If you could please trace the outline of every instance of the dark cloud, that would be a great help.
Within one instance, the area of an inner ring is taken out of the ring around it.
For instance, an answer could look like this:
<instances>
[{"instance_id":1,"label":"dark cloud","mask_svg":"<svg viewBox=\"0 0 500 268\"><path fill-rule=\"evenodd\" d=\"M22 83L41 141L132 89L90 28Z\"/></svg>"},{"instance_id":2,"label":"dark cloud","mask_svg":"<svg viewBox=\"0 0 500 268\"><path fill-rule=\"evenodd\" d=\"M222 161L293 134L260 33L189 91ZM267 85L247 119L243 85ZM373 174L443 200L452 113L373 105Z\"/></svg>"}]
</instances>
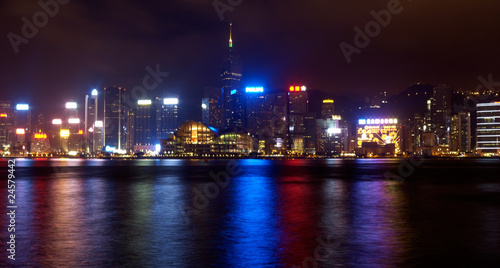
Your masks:
<instances>
[{"instance_id":1,"label":"dark cloud","mask_svg":"<svg viewBox=\"0 0 500 268\"><path fill-rule=\"evenodd\" d=\"M244 0L232 11L224 13L225 20L221 22L212 1L93 1L70 1L26 44L20 45L20 52L15 54L6 35L10 32L21 34L22 16L30 18L41 9L35 1L3 1L0 5L0 34L5 37L0 43L1 65L0 69L2 98L27 101L40 108L57 110L65 100L74 99L80 101L91 88L115 84L131 88L142 83L146 66L158 65L171 75L160 85L159 91L174 91L186 98L185 104L190 107L198 106L203 86L218 86L219 66L227 45L229 20L234 23L234 43L243 60L245 83L261 83L269 87L286 87L289 83L304 82L310 87L341 95L361 96L372 95L383 89L395 94L415 82L446 83L456 88L474 87L477 83L476 76L493 73L494 77L500 77L498 70L500 39L497 15L500 5L499 1L438 1L426 0L400 1L404 11L397 15L393 15L390 24L382 30L360 54L353 54L351 64L347 63L339 47L340 42L353 43L354 27L362 28L373 19L369 11L386 9L388 0L328 1L282 1Z\"/></svg>"}]
</instances>

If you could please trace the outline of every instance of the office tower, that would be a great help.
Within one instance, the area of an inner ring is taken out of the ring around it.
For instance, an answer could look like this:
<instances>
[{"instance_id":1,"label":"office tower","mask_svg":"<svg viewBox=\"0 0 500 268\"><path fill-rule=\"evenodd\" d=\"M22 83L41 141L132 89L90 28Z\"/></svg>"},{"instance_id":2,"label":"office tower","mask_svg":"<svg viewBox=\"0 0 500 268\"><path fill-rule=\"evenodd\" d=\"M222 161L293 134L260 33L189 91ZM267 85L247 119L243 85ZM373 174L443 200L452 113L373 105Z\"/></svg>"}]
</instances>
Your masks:
<instances>
[{"instance_id":1,"label":"office tower","mask_svg":"<svg viewBox=\"0 0 500 268\"><path fill-rule=\"evenodd\" d=\"M316 113L312 112L307 112L306 114L305 112L304 123L305 130L304 137L304 153L309 154L316 154L317 148L317 141L316 120Z\"/></svg>"},{"instance_id":2,"label":"office tower","mask_svg":"<svg viewBox=\"0 0 500 268\"><path fill-rule=\"evenodd\" d=\"M135 112L135 121L134 125L135 129L134 134L134 146L139 145L152 145L156 144L156 113L155 106L151 100L139 100L136 107Z\"/></svg>"},{"instance_id":3,"label":"office tower","mask_svg":"<svg viewBox=\"0 0 500 268\"><path fill-rule=\"evenodd\" d=\"M99 152L103 150L103 129L104 125L102 120L98 120L94 122L93 131L93 147L92 151L95 152Z\"/></svg>"},{"instance_id":4,"label":"office tower","mask_svg":"<svg viewBox=\"0 0 500 268\"><path fill-rule=\"evenodd\" d=\"M155 102L156 106L156 134L155 145L159 143L160 139L168 139L169 134L174 134L177 130L178 126L178 113L179 97L170 97L168 98L157 98Z\"/></svg>"},{"instance_id":5,"label":"office tower","mask_svg":"<svg viewBox=\"0 0 500 268\"><path fill-rule=\"evenodd\" d=\"M308 110L308 95L305 86L291 86L288 93L289 101L289 118L290 148L293 153L303 153L304 149L305 119L305 115Z\"/></svg>"},{"instance_id":6,"label":"office tower","mask_svg":"<svg viewBox=\"0 0 500 268\"><path fill-rule=\"evenodd\" d=\"M12 143L14 135L13 126L14 108L13 110L12 102L8 101L0 101L0 151L4 153L6 152L10 152L10 147Z\"/></svg>"},{"instance_id":7,"label":"office tower","mask_svg":"<svg viewBox=\"0 0 500 268\"><path fill-rule=\"evenodd\" d=\"M23 152L29 151L28 145L23 143L29 143L31 140L31 112L29 104L17 104L14 113L14 127L16 131L16 137L14 143L22 143L15 146L20 150L17 151L25 151Z\"/></svg>"},{"instance_id":8,"label":"office tower","mask_svg":"<svg viewBox=\"0 0 500 268\"><path fill-rule=\"evenodd\" d=\"M78 104L75 102L66 102L65 107L65 118L63 119L67 120L71 118L78 118Z\"/></svg>"},{"instance_id":9,"label":"office tower","mask_svg":"<svg viewBox=\"0 0 500 268\"><path fill-rule=\"evenodd\" d=\"M103 145L110 150L124 150L126 147L126 137L125 133L126 129L126 114L127 110L123 100L125 93L125 88L115 86L104 88L104 136Z\"/></svg>"},{"instance_id":10,"label":"office tower","mask_svg":"<svg viewBox=\"0 0 500 268\"><path fill-rule=\"evenodd\" d=\"M126 115L126 125L127 135L126 148L129 152L133 152L134 151L135 139L135 116L136 110L135 108L133 109L128 109Z\"/></svg>"},{"instance_id":11,"label":"office tower","mask_svg":"<svg viewBox=\"0 0 500 268\"><path fill-rule=\"evenodd\" d=\"M257 135L263 130L269 128L272 115L272 95L266 94L263 87L247 87L245 90L245 97L244 101L245 105L246 116L245 120L246 124L246 128L250 133L252 135ZM262 136L257 138L262 139Z\"/></svg>"},{"instance_id":12,"label":"office tower","mask_svg":"<svg viewBox=\"0 0 500 268\"><path fill-rule=\"evenodd\" d=\"M90 97L89 95L85 95L85 118L84 125L85 141L87 152L93 151L93 130L94 124L97 120L98 116L98 93L97 89L92 90Z\"/></svg>"},{"instance_id":13,"label":"office tower","mask_svg":"<svg viewBox=\"0 0 500 268\"><path fill-rule=\"evenodd\" d=\"M222 65L221 78L223 99L224 117L224 128L244 127L244 120L243 93L241 89L242 67L239 57L233 50L232 33L232 24L230 24L229 48Z\"/></svg>"},{"instance_id":14,"label":"office tower","mask_svg":"<svg viewBox=\"0 0 500 268\"><path fill-rule=\"evenodd\" d=\"M449 135L451 116L451 91L449 87L444 86L434 87L433 94L431 99L431 103L432 131L436 134L438 145L442 146L445 145L449 145L450 141L450 135Z\"/></svg>"},{"instance_id":15,"label":"office tower","mask_svg":"<svg viewBox=\"0 0 500 268\"><path fill-rule=\"evenodd\" d=\"M348 126L346 122L342 120L341 116L337 115L333 115L329 118L325 119L316 119L316 125L318 141L317 153L320 154L332 155L333 154L339 154L343 152L349 151Z\"/></svg>"},{"instance_id":16,"label":"office tower","mask_svg":"<svg viewBox=\"0 0 500 268\"><path fill-rule=\"evenodd\" d=\"M204 97L202 100L202 119L206 121L204 124L223 130L225 126L224 115L225 112L224 107L223 91L221 88L213 87L205 87L204 90Z\"/></svg>"},{"instance_id":17,"label":"office tower","mask_svg":"<svg viewBox=\"0 0 500 268\"><path fill-rule=\"evenodd\" d=\"M57 153L61 153L62 151L62 142L61 137L62 123L62 119L58 118L52 120L51 129L49 133L49 139L51 150L52 152Z\"/></svg>"},{"instance_id":18,"label":"office tower","mask_svg":"<svg viewBox=\"0 0 500 268\"><path fill-rule=\"evenodd\" d=\"M465 111L461 111L456 115L451 118L451 127L450 133L451 139L450 150L456 152L472 152L471 135L471 122L470 113Z\"/></svg>"},{"instance_id":19,"label":"office tower","mask_svg":"<svg viewBox=\"0 0 500 268\"><path fill-rule=\"evenodd\" d=\"M335 116L334 105L334 100L330 99L325 99L322 104L321 117L322 119L326 119L331 118L334 114Z\"/></svg>"},{"instance_id":20,"label":"office tower","mask_svg":"<svg viewBox=\"0 0 500 268\"><path fill-rule=\"evenodd\" d=\"M500 155L500 102L496 102L492 103L477 103L477 148L478 152L483 154L487 154Z\"/></svg>"}]
</instances>

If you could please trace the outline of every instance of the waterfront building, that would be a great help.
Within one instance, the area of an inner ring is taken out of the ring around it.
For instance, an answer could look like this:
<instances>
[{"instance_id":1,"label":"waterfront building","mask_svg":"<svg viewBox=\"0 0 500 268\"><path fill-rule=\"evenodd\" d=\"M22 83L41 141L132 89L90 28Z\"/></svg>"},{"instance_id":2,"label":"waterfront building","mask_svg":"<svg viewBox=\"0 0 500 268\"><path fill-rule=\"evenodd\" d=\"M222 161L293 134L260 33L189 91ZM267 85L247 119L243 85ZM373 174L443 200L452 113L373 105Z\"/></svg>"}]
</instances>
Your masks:
<instances>
[{"instance_id":1,"label":"waterfront building","mask_svg":"<svg viewBox=\"0 0 500 268\"><path fill-rule=\"evenodd\" d=\"M500 155L500 102L493 102L491 103L477 103L477 149L479 153L486 155Z\"/></svg>"}]
</instances>

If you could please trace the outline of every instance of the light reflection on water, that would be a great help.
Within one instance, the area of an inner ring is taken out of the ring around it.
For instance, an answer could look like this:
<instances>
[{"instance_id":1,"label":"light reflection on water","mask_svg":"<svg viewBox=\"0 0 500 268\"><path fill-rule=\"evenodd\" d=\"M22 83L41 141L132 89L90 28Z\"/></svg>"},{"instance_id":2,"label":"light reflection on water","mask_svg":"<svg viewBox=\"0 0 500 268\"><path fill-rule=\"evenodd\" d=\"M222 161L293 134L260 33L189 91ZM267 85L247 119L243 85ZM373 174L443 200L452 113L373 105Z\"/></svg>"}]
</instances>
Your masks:
<instances>
[{"instance_id":1,"label":"light reflection on water","mask_svg":"<svg viewBox=\"0 0 500 268\"><path fill-rule=\"evenodd\" d=\"M241 173L231 177L228 185L204 200L194 195L197 188L200 192L213 181L208 174L227 170L227 160L87 160L75 159L37 160L23 159L16 162L18 206L16 234L18 251L15 264L22 266L87 266L98 267L121 266L144 267L259 267L406 266L444 263L457 265L498 263L500 236L500 193L497 180L500 166L495 160L461 162L460 172L453 173L454 161L428 161L405 181L387 181L382 174L388 170L396 173L400 161L395 159L267 160L237 160ZM195 200L204 206L189 217L189 225L181 209L194 206ZM470 182L466 176L483 169L481 175ZM2 266L10 265L4 252L0 254ZM7 227L7 217L1 217L0 224ZM320 241L329 241L327 249ZM3 180L2 191L6 191L6 184Z\"/></svg>"}]
</instances>

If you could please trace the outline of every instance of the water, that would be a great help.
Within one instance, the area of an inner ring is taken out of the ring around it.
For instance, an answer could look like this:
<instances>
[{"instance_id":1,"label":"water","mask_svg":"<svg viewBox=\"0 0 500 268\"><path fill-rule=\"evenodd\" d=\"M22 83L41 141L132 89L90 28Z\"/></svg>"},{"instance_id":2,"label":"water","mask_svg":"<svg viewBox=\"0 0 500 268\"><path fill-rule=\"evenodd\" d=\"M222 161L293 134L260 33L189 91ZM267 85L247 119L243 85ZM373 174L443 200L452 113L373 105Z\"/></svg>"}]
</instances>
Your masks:
<instances>
[{"instance_id":1,"label":"water","mask_svg":"<svg viewBox=\"0 0 500 268\"><path fill-rule=\"evenodd\" d=\"M6 248L8 219L6 204L2 209L4 216L0 217L2 248L0 255L0 266L87 267L346 267L485 266L500 267L500 159L426 160L421 164L400 169L401 159L266 160L205 161L195 160L82 160L76 159L38 160L16 159L16 261L7 260ZM7 160L1 160L1 191L5 201L7 193ZM409 177L390 181L384 175L387 171ZM220 179L218 185L213 176Z\"/></svg>"}]
</instances>

